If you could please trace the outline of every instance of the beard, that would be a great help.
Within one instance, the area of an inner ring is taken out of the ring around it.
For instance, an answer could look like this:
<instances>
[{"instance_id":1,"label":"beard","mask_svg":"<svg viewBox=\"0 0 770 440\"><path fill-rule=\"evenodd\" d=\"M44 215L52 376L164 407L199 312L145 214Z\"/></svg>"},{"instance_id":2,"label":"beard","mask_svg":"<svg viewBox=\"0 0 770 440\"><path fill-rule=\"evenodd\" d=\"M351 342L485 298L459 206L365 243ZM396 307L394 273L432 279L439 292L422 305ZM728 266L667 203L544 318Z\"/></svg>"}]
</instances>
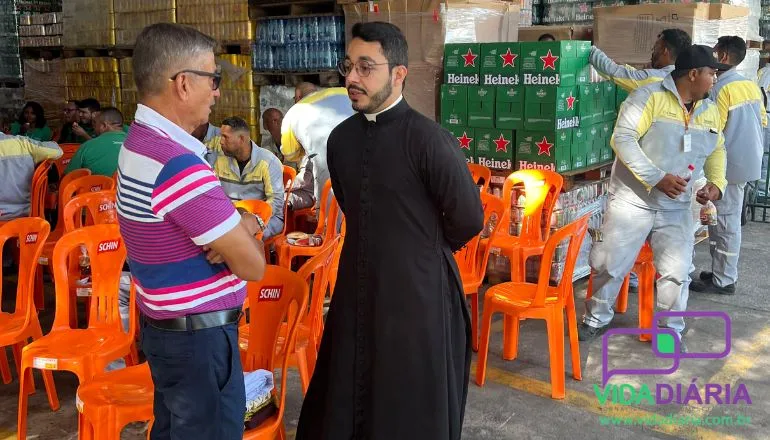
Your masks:
<instances>
[{"instance_id":1,"label":"beard","mask_svg":"<svg viewBox=\"0 0 770 440\"><path fill-rule=\"evenodd\" d=\"M386 102L392 93L392 85L389 79L385 86L374 94L370 96L370 101L368 105L364 106L356 103L352 103L352 108L356 111L369 114L375 113L384 102ZM358 90L363 91L362 89L356 88Z\"/></svg>"}]
</instances>

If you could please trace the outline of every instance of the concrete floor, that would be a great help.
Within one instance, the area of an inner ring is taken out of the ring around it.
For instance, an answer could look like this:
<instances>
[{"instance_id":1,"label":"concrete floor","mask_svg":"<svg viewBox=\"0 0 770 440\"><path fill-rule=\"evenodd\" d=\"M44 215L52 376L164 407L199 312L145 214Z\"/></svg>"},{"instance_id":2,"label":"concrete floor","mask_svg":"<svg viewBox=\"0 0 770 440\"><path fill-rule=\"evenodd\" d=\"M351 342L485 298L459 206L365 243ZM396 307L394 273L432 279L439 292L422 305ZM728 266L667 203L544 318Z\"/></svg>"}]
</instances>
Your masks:
<instances>
[{"instance_id":1,"label":"concrete floor","mask_svg":"<svg viewBox=\"0 0 770 440\"><path fill-rule=\"evenodd\" d=\"M595 384L601 384L601 342L580 343L580 351L583 381L572 380L567 349L567 397L560 401L550 399L548 349L544 322L522 321L518 358L514 361L501 360L501 321L497 316L493 329L486 386L478 387L472 374L463 433L463 439L560 439L564 438L593 439L670 439L765 439L770 438L770 383L767 379L770 362L770 309L766 293L770 287L770 279L765 272L770 255L770 224L750 223L744 229L738 295L727 297L692 293L688 310L725 310L732 319L732 352L724 359L683 359L677 372L667 376L617 376L610 383L648 384L654 391L656 383L689 385L694 377L702 392L705 383L732 384L734 394L738 384L743 383L750 394L752 405L645 405L599 404L593 389ZM54 373L62 409L52 413L42 390L31 396L28 438L44 440L76 439L75 377L67 373ZM612 415L623 418L646 417L654 414L663 416L698 417L748 416L751 422L749 426L697 426L663 425L651 427L633 426L618 426L602 426L600 416ZM673 361L656 359L649 345L630 337L611 339L609 350L610 364L613 368L666 367ZM720 352L724 347L724 325L712 318L688 319L687 342L691 352ZM0 440L16 438L18 380L0 387ZM301 403L298 375L291 370L285 423L291 439L295 431ZM636 295L631 295L628 313L616 315L613 327L635 327L637 322ZM707 244L697 246L696 265L704 269L709 261ZM143 424L126 427L122 439L142 439ZM578 315L582 315L585 281L576 284L575 292L578 299ZM50 326L53 307L52 303L41 318ZM38 386L42 387L40 376L36 375ZM5 283L6 293L13 286Z\"/></svg>"}]
</instances>

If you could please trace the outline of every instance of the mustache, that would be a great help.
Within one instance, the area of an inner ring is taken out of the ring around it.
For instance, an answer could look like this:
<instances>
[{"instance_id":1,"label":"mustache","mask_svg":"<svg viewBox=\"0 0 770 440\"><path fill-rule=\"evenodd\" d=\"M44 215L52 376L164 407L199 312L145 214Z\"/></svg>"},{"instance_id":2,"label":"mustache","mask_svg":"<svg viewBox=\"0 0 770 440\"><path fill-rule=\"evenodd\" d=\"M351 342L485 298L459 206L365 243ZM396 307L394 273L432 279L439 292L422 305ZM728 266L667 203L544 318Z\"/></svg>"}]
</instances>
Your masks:
<instances>
[{"instance_id":1,"label":"mustache","mask_svg":"<svg viewBox=\"0 0 770 440\"><path fill-rule=\"evenodd\" d=\"M359 87L354 85L352 85L347 88L349 90L347 91L354 90L355 90L365 95L367 95L366 91Z\"/></svg>"}]
</instances>

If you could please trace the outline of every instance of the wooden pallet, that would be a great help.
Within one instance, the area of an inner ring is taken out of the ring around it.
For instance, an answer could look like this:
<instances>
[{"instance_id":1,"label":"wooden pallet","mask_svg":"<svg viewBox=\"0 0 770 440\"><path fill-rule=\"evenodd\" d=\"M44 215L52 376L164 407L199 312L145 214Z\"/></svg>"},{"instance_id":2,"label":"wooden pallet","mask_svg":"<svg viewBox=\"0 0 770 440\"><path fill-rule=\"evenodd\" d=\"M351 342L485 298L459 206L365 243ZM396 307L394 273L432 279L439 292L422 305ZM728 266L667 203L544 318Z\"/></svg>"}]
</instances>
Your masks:
<instances>
[{"instance_id":1,"label":"wooden pallet","mask_svg":"<svg viewBox=\"0 0 770 440\"><path fill-rule=\"evenodd\" d=\"M63 46L49 46L47 47L20 47L20 54L23 59L39 59L50 60L62 57L63 53Z\"/></svg>"},{"instance_id":2,"label":"wooden pallet","mask_svg":"<svg viewBox=\"0 0 770 440\"><path fill-rule=\"evenodd\" d=\"M268 18L286 16L316 15L323 14L341 14L341 7L333 0L307 0L291 1L283 0L275 1L253 0L250 6L250 17L253 19Z\"/></svg>"},{"instance_id":3,"label":"wooden pallet","mask_svg":"<svg viewBox=\"0 0 770 440\"><path fill-rule=\"evenodd\" d=\"M295 86L301 82L308 82L325 87L333 87L343 84L342 79L338 72L333 70L328 71L308 72L282 72L278 71L272 72L253 72L254 84L258 86L282 84L288 86Z\"/></svg>"},{"instance_id":4,"label":"wooden pallet","mask_svg":"<svg viewBox=\"0 0 770 440\"><path fill-rule=\"evenodd\" d=\"M61 55L65 58L88 57L107 57L122 58L131 57L133 53L133 48L128 46L120 47L111 46L107 47L96 47L74 48L64 48Z\"/></svg>"},{"instance_id":5,"label":"wooden pallet","mask_svg":"<svg viewBox=\"0 0 770 440\"><path fill-rule=\"evenodd\" d=\"M224 41L220 43L220 48L219 53L226 54L251 55L252 51L252 42L247 40L242 40L238 41Z\"/></svg>"}]
</instances>

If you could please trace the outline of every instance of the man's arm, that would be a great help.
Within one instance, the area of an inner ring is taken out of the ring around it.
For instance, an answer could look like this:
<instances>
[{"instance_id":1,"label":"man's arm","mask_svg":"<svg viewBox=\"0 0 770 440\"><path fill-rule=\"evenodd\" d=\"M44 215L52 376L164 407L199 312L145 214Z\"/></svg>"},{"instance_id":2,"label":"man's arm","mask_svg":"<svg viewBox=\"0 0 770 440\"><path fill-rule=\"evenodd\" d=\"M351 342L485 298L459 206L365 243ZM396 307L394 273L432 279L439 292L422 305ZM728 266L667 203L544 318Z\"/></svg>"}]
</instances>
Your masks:
<instances>
[{"instance_id":1,"label":"man's arm","mask_svg":"<svg viewBox=\"0 0 770 440\"><path fill-rule=\"evenodd\" d=\"M285 161L292 162L299 162L300 158L305 154L305 150L297 137L296 129L297 130L296 124L292 122L294 118L298 117L298 113L301 109L298 104L289 110L283 120L281 130L281 147L280 149Z\"/></svg>"},{"instance_id":2,"label":"man's arm","mask_svg":"<svg viewBox=\"0 0 770 440\"><path fill-rule=\"evenodd\" d=\"M283 168L278 158L271 154L267 162L267 172L264 179L264 185L266 200L272 207L272 214L267 224L264 237L268 238L278 234L283 230L284 222L284 206L285 192L283 184Z\"/></svg>"},{"instance_id":3,"label":"man's arm","mask_svg":"<svg viewBox=\"0 0 770 440\"><path fill-rule=\"evenodd\" d=\"M482 230L484 217L479 190L475 183L467 166L467 162L456 146L455 140L446 129L441 129L430 139L426 140L427 145L420 160L420 166L423 172L423 178L429 193L434 201L443 213L443 225L444 237L453 252L457 251Z\"/></svg>"},{"instance_id":4,"label":"man's arm","mask_svg":"<svg viewBox=\"0 0 770 440\"><path fill-rule=\"evenodd\" d=\"M298 210L313 207L316 203L315 199L313 169L313 162L307 157L305 157L302 164L299 172L292 185L288 200L289 205L292 210Z\"/></svg>"},{"instance_id":5,"label":"man's arm","mask_svg":"<svg viewBox=\"0 0 770 440\"><path fill-rule=\"evenodd\" d=\"M17 141L22 143L23 148L27 150L32 157L35 163L43 162L43 160L50 159L54 160L59 158L62 156L63 152L57 143L51 141L47 142L36 141L26 137L18 137Z\"/></svg>"},{"instance_id":6,"label":"man's arm","mask_svg":"<svg viewBox=\"0 0 770 440\"><path fill-rule=\"evenodd\" d=\"M187 233L190 238L195 244L213 252L222 258L232 272L241 279L249 281L260 280L264 274L265 264L264 253L254 236L256 232L255 221L239 214L222 189L219 181L207 164L193 154L187 154L171 160L165 165L156 182L156 188L152 194L151 204L154 213L174 223Z\"/></svg>"},{"instance_id":7,"label":"man's arm","mask_svg":"<svg viewBox=\"0 0 770 440\"><path fill-rule=\"evenodd\" d=\"M649 129L652 123L653 115L653 97L644 90L637 90L631 94L621 106L617 121L611 140L611 145L618 158L649 191L654 187L665 177L666 173L653 163L646 155L641 148L639 140Z\"/></svg>"},{"instance_id":8,"label":"man's arm","mask_svg":"<svg viewBox=\"0 0 770 440\"><path fill-rule=\"evenodd\" d=\"M603 76L625 90L630 92L638 88L652 83L659 80L651 75L648 70L637 70L630 66L622 66L616 63L597 47L592 46L589 61L592 66Z\"/></svg>"},{"instance_id":9,"label":"man's arm","mask_svg":"<svg viewBox=\"0 0 770 440\"><path fill-rule=\"evenodd\" d=\"M727 184L726 175L726 150L724 144L724 137L720 131L716 149L706 158L704 165L704 173L708 181L719 189L721 194L723 194Z\"/></svg>"}]
</instances>

